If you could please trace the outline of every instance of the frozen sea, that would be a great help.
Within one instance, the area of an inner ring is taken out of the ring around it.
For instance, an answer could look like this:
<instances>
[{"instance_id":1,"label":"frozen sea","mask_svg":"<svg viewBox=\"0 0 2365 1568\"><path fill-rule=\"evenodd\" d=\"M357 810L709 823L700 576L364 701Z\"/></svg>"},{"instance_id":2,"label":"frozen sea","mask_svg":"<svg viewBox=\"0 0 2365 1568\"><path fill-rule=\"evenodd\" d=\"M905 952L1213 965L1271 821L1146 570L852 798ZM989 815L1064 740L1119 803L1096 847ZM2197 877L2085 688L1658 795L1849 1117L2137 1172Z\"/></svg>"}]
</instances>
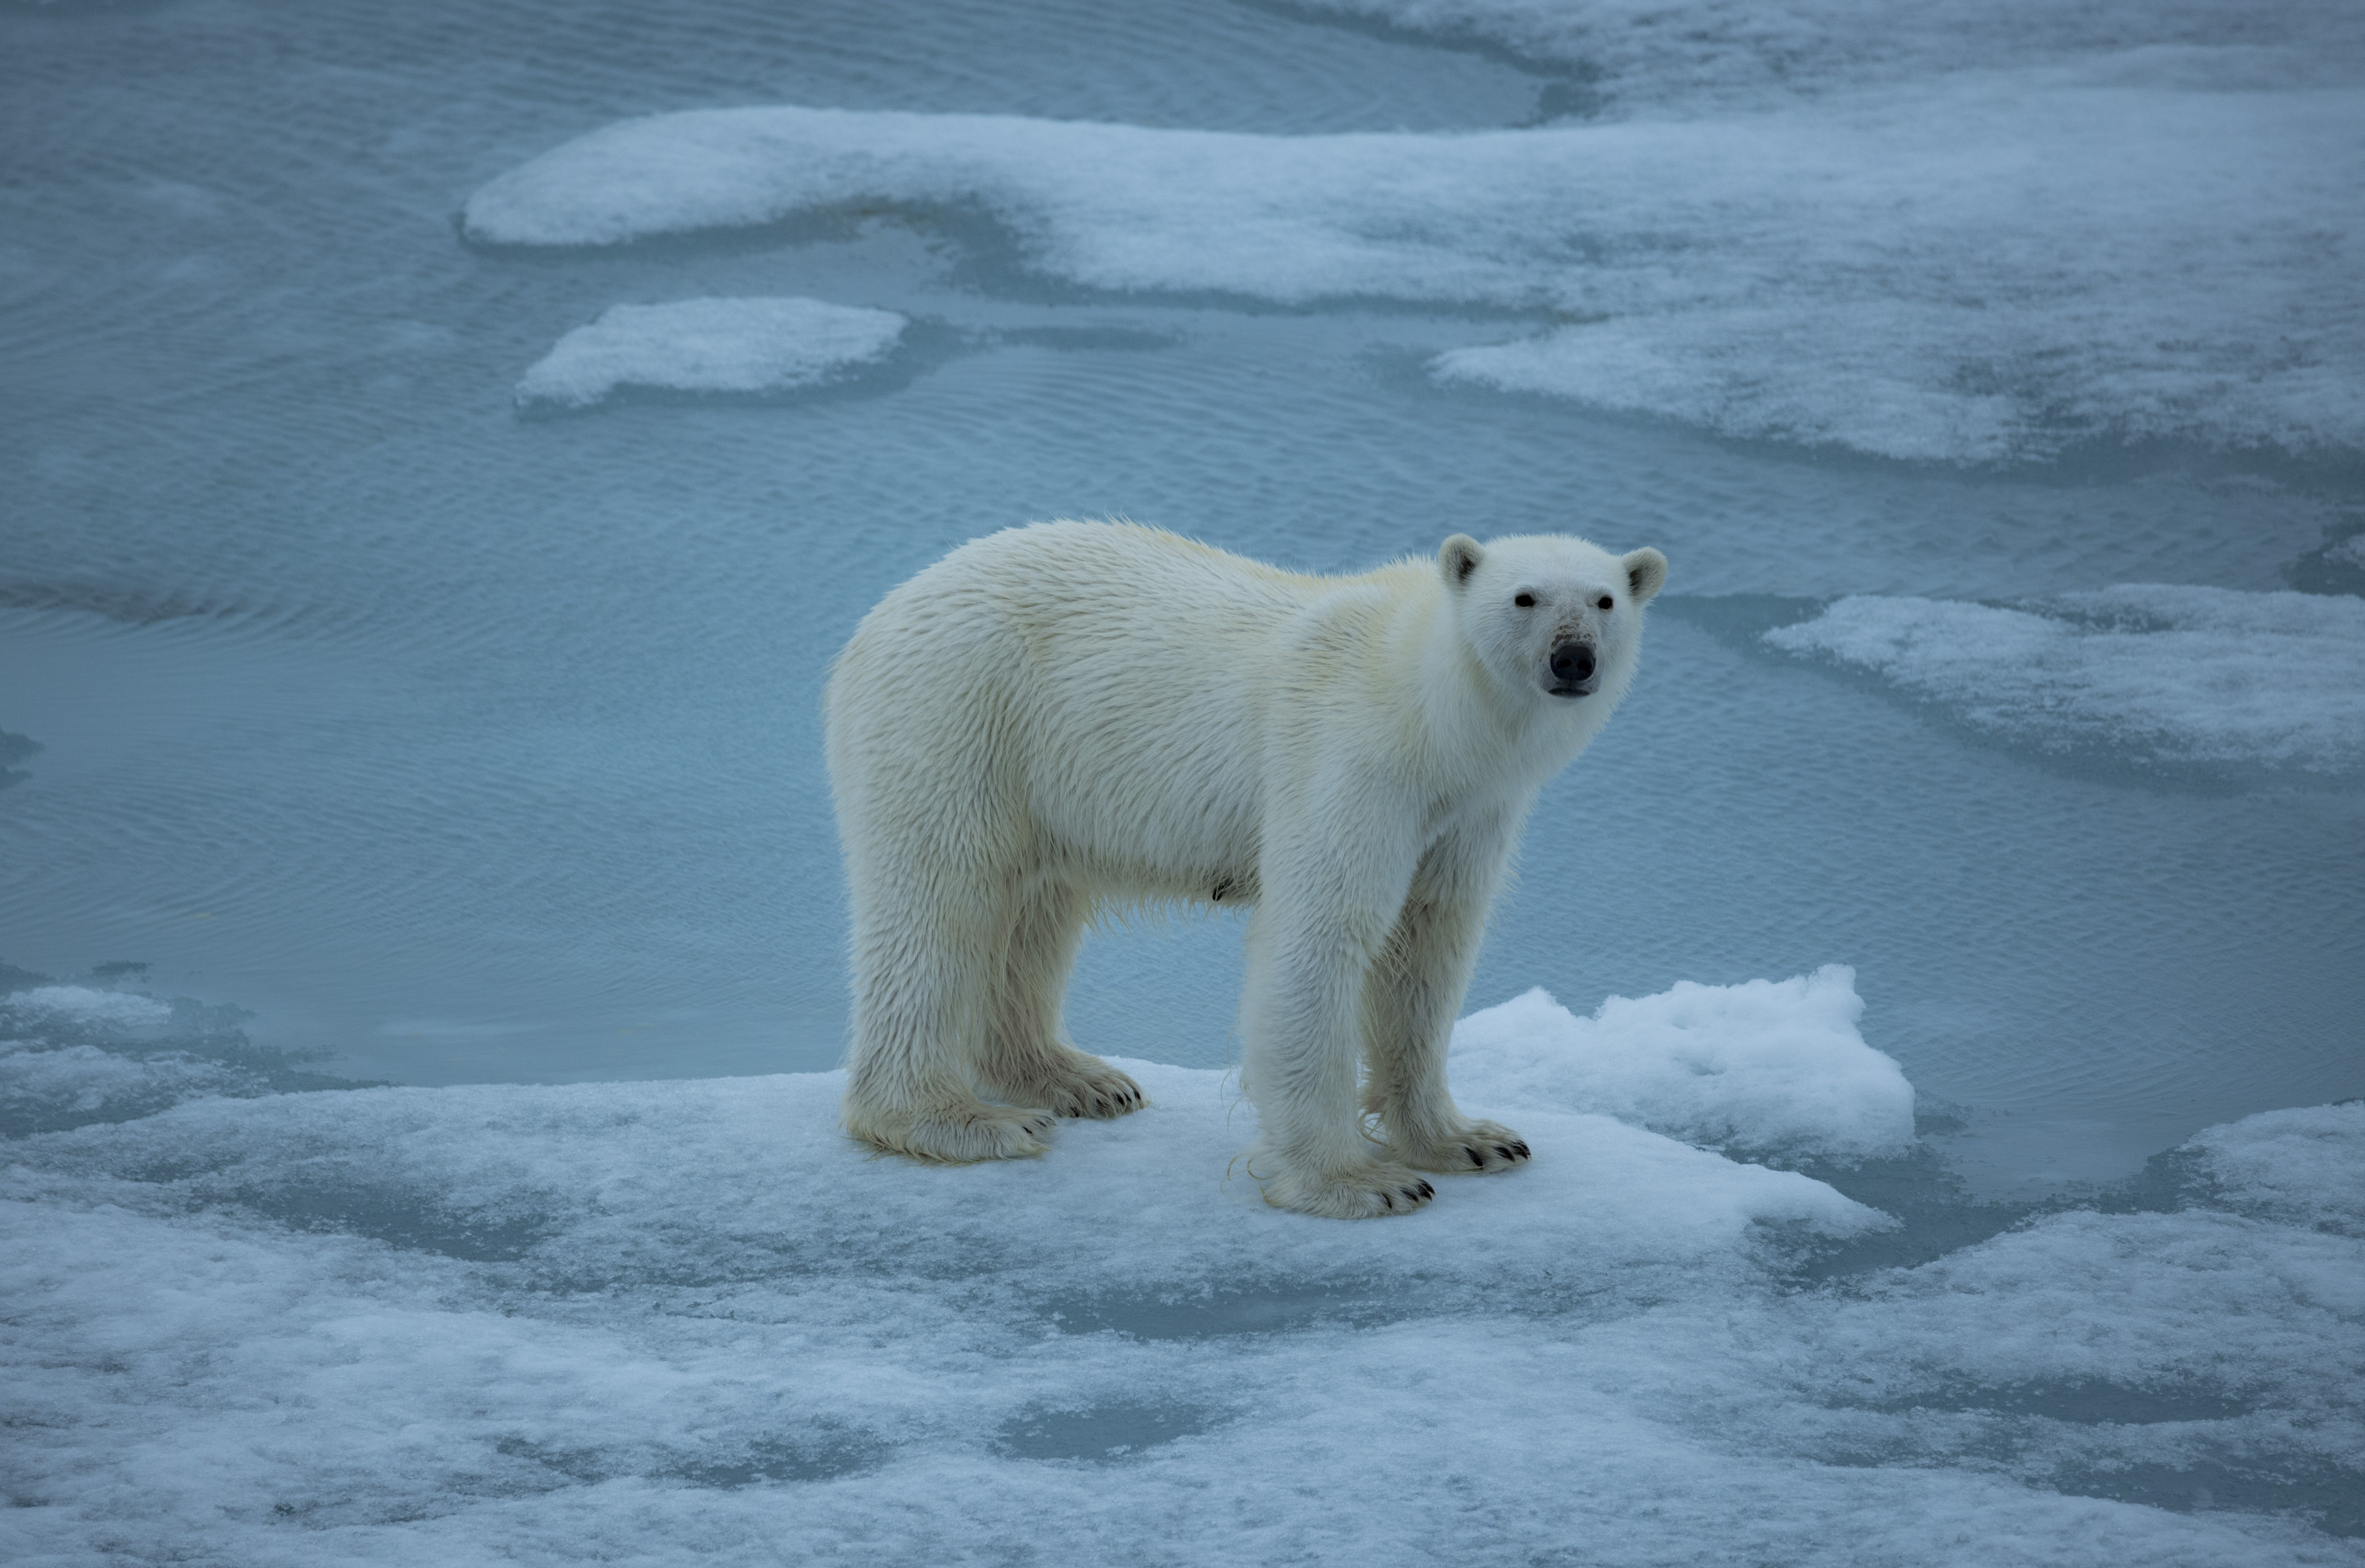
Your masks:
<instances>
[{"instance_id":1,"label":"frozen sea","mask_svg":"<svg viewBox=\"0 0 2365 1568\"><path fill-rule=\"evenodd\" d=\"M1235 0L359 6L331 0L0 3L0 1559L15 1563L664 1562L2359 1563L2365 1557L2365 17L2355 5L2116 0ZM1156 1103L1120 1124L1065 1125L1044 1160L946 1171L864 1158L834 1131L845 913L817 724L825 663L881 592L967 537L1053 515L1134 517L1300 569L1351 571L1463 532L1570 531L1673 561L1626 707L1540 805L1454 1043L1458 1093L1537 1148L1521 1173L1452 1182L1415 1217L1352 1226L1267 1211L1232 1159L1254 1130L1231 1073L1239 927L1226 918L1115 924L1088 943L1068 1010L1079 1043L1129 1062Z\"/></svg>"}]
</instances>

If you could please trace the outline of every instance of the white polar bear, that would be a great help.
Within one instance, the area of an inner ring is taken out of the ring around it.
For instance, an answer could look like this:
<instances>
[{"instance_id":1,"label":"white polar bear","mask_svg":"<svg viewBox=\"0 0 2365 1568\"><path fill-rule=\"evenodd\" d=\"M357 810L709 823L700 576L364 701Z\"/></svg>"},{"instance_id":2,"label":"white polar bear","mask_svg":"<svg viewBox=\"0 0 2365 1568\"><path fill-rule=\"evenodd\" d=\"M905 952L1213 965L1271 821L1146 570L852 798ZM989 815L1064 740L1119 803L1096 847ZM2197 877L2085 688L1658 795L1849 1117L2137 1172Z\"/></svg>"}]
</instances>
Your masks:
<instances>
[{"instance_id":1,"label":"white polar bear","mask_svg":"<svg viewBox=\"0 0 2365 1568\"><path fill-rule=\"evenodd\" d=\"M867 616L835 664L825 702L828 758L851 890L854 1005L845 1122L850 1134L881 1149L950 1162L1038 1154L1057 1115L1120 1115L1146 1103L1133 1081L1061 1037L1060 1000L1086 920L1101 900L1254 904L1240 1020L1246 1088L1262 1134L1249 1167L1274 1204L1335 1217L1410 1212L1434 1195L1418 1172L1490 1172L1525 1162L1530 1151L1509 1128L1464 1116L1446 1091L1445 1053L1491 902L1539 789L1599 732L1636 671L1643 607L1663 587L1667 563L1652 548L1617 556L1575 537L1448 538L1434 562L1409 559L1356 577L1298 576L1133 524L1060 521L1006 531L966 544L893 590Z\"/></svg>"}]
</instances>

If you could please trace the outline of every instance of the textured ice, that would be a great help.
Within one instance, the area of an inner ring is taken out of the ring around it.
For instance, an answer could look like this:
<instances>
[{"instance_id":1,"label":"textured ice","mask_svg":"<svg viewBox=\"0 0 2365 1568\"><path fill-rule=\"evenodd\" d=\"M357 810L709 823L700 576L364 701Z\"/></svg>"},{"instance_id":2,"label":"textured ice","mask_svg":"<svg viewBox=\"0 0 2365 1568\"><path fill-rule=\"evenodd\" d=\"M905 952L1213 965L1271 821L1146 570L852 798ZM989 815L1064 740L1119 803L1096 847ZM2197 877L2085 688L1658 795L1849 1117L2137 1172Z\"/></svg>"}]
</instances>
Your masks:
<instances>
[{"instance_id":1,"label":"textured ice","mask_svg":"<svg viewBox=\"0 0 2365 1568\"><path fill-rule=\"evenodd\" d=\"M994 117L778 107L695 111L622 121L569 142L488 184L465 204L466 231L488 244L589 247L889 205L915 214L990 211L1037 272L1094 289L1246 296L1295 305L1366 298L1501 308L1552 324L1440 355L1439 375L1695 420L1732 434L1844 443L1895 457L1985 460L2042 453L2076 439L2191 437L2305 450L2365 442L2365 313L2347 255L2365 240L2365 146L2355 135L2365 90L2259 91L2119 62L2012 73L1973 73L1759 114L1474 133L1276 137Z\"/></svg>"},{"instance_id":2,"label":"textured ice","mask_svg":"<svg viewBox=\"0 0 2365 1568\"><path fill-rule=\"evenodd\" d=\"M343 1081L305 1070L281 1052L256 1049L237 1026L240 1010L186 1002L176 1005L135 993L87 986L43 984L0 994L0 1137L138 1118L194 1097L261 1094L278 1089L321 1086Z\"/></svg>"},{"instance_id":3,"label":"textured ice","mask_svg":"<svg viewBox=\"0 0 2365 1568\"><path fill-rule=\"evenodd\" d=\"M2245 592L2204 587L2126 585L2004 606L1902 597L1857 596L1838 600L1812 621L1771 630L1765 641L1788 652L1822 655L1882 676L1906 690L1945 705L1976 726L2055 749L2102 746L2157 761L2263 764L2319 771L2350 770L2365 761L2365 601L2349 596Z\"/></svg>"},{"instance_id":4,"label":"textured ice","mask_svg":"<svg viewBox=\"0 0 2365 1568\"><path fill-rule=\"evenodd\" d=\"M2348 1101L2337 1104L2266 1113L2198 1135L2188 1146L2216 1184L2220 1199L2246 1213L2361 1237L2360 1221L2365 1221L2365 1101ZM2365 1315L2365 1276L2348 1281L2348 1310Z\"/></svg>"},{"instance_id":5,"label":"textured ice","mask_svg":"<svg viewBox=\"0 0 2365 1568\"><path fill-rule=\"evenodd\" d=\"M66 1021L106 1028L127 1030L163 1025L171 1018L171 1006L142 995L73 985L42 985L10 993L5 1000L9 1006L36 1014L47 1014Z\"/></svg>"},{"instance_id":6,"label":"textured ice","mask_svg":"<svg viewBox=\"0 0 2365 1568\"><path fill-rule=\"evenodd\" d=\"M589 325L567 331L547 355L529 368L515 388L520 404L589 407L624 386L684 392L757 394L813 386L849 367L878 360L892 350L908 321L899 313L799 297L773 298L696 298L649 306L616 305Z\"/></svg>"},{"instance_id":7,"label":"textured ice","mask_svg":"<svg viewBox=\"0 0 2365 1568\"><path fill-rule=\"evenodd\" d=\"M1573 68L1584 89L1576 101L1610 113L1660 106L1760 102L1900 77L2061 62L2084 54L2214 50L2268 81L2306 78L2310 71L2365 57L2365 23L2354 7L2335 5L2260 6L2245 0L2100 0L2068 6L2051 0L1947 0L1900 7L1879 0L1308 0L1317 9L1366 17L1446 37L1480 36L1538 61Z\"/></svg>"},{"instance_id":8,"label":"textured ice","mask_svg":"<svg viewBox=\"0 0 2365 1568\"><path fill-rule=\"evenodd\" d=\"M1539 1151L1516 1177L1449 1180L1434 1206L1405 1220L1344 1225L1268 1210L1225 1159L1252 1130L1221 1074L1130 1061L1155 1103L1120 1123L1064 1125L1045 1159L955 1169L868 1158L834 1130L839 1074L655 1083L371 1090L191 1101L146 1118L0 1144L0 1361L16 1442L0 1549L12 1561L861 1562L1555 1560L1949 1563L2359 1563L2354 1518L2361 1429L2342 1369L2365 1357L2357 1108L2274 1114L2205 1133L2179 1156L2202 1175L2159 1213L2064 1212L1918 1267L1803 1289L1789 1271L1800 1257L1888 1222L1816 1180L1736 1161L1568 1104L1601 1095L1687 1115L1657 1065L1720 1059L1779 1089L1830 1072L1833 1133L1879 1123L1844 969L1797 980L1612 1003L1586 1027L1532 996L1465 1023L1458 1072L1471 1106L1511 1117ZM1590 1043L1596 1088L1541 1070L1547 1057Z\"/></svg>"},{"instance_id":9,"label":"textured ice","mask_svg":"<svg viewBox=\"0 0 2365 1568\"><path fill-rule=\"evenodd\" d=\"M1642 999L1610 997L1590 1019L1577 1019L1540 989L1463 1020L1452 1043L1457 1079L1526 1101L1614 1115L1697 1143L1783 1149L1844 1159L1901 1153L1914 1143L1913 1091L1894 1060L1866 1044L1855 1027L1863 1009L1846 966L1827 966L1810 976L1721 988L1681 981L1668 992Z\"/></svg>"}]
</instances>

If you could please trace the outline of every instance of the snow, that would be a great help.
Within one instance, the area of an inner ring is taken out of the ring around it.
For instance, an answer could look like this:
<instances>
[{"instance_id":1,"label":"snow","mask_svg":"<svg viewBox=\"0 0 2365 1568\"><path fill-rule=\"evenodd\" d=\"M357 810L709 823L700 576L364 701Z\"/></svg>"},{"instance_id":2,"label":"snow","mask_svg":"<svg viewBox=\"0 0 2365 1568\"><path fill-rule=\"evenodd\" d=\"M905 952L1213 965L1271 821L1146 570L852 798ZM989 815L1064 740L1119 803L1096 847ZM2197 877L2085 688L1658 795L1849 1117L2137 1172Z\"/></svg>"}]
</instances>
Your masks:
<instances>
[{"instance_id":1,"label":"snow","mask_svg":"<svg viewBox=\"0 0 2365 1568\"><path fill-rule=\"evenodd\" d=\"M0 1134L150 1112L192 1094L220 1092L227 1078L219 1064L190 1060L174 1052L161 1058L128 1054L124 1047L152 1038L171 1020L172 1008L144 996L72 985L44 985L0 996Z\"/></svg>"},{"instance_id":2,"label":"snow","mask_svg":"<svg viewBox=\"0 0 2365 1568\"><path fill-rule=\"evenodd\" d=\"M1693 1142L1852 1159L1902 1153L1914 1143L1913 1092L1895 1060L1866 1044L1856 1027L1863 1010L1848 967L1829 965L1810 976L1722 988L1679 981L1669 992L1643 999L1611 997L1588 1019L1577 1019L1540 989L1465 1019L1456 1028L1452 1049L1456 1080L1534 1103L1563 1105L1616 1116Z\"/></svg>"},{"instance_id":3,"label":"snow","mask_svg":"<svg viewBox=\"0 0 2365 1568\"><path fill-rule=\"evenodd\" d=\"M1896 458L1984 461L2042 455L2074 441L2189 438L2306 452L2365 441L2365 315L2346 255L2363 241L2365 91L2339 86L2265 92L2216 59L2136 56L1946 77L1729 115L1452 134L1256 135L987 116L780 107L690 111L622 121L568 142L488 183L465 204L465 231L486 245L598 246L882 207L915 221L981 207L998 218L1034 272L1094 291L1241 296L1307 308L1374 298L1508 310L1530 322L1435 357L1439 377L1687 420L1732 435L1842 444Z\"/></svg>"},{"instance_id":4,"label":"snow","mask_svg":"<svg viewBox=\"0 0 2365 1568\"><path fill-rule=\"evenodd\" d=\"M2332 6L2258 6L2242 0L2099 0L2070 6L2042 0L1950 0L1903 7L1866 0L1309 0L1319 10L1362 16L1435 35L1485 38L1537 61L1575 68L1589 99L1612 113L1675 104L1695 106L1777 101L1872 81L2059 62L2084 54L2202 52L2245 66L2259 80L2304 79L2365 55L2365 26L2353 7Z\"/></svg>"},{"instance_id":5,"label":"snow","mask_svg":"<svg viewBox=\"0 0 2365 1568\"><path fill-rule=\"evenodd\" d=\"M285 1053L255 1049L236 1025L245 1015L234 1008L169 1004L140 994L84 986L40 984L0 995L0 1137L142 1117L189 1098L248 1094L342 1081L302 1070Z\"/></svg>"},{"instance_id":6,"label":"snow","mask_svg":"<svg viewBox=\"0 0 2365 1568\"><path fill-rule=\"evenodd\" d=\"M2155 585L2124 585L2005 606L1903 597L1856 596L1839 599L1814 619L1765 633L1765 643L1790 653L1828 656L1943 706L1977 727L2055 750L2100 745L2155 762L2246 762L2317 772L2349 771L2365 762L2365 601L2353 597Z\"/></svg>"},{"instance_id":7,"label":"snow","mask_svg":"<svg viewBox=\"0 0 2365 1568\"><path fill-rule=\"evenodd\" d=\"M1578 1549L1587 1563L1699 1560L1945 1563L2359 1562L2365 1552L2308 1526L2353 1493L2362 1435L2345 1368L2365 1356L2365 1110L2277 1112L2203 1133L2178 1155L2196 1174L2174 1206L2127 1214L2073 1207L1925 1263L1802 1289L1799 1263L1895 1223L1809 1176L1740 1162L1634 1123L1846 1149L1887 1147L1910 1103L1890 1062L1862 1042L1847 969L1611 1002L1579 1021L1535 992L1463 1021L1454 1053L1464 1103L1513 1120L1538 1152L1517 1175L1444 1181L1438 1203L1407 1219L1344 1225L1268 1210L1229 1159L1254 1129L1223 1073L1127 1061L1154 1103L1115 1124L1066 1123L1042 1160L945 1169L868 1157L834 1129L840 1074L564 1086L496 1085L196 1098L148 1117L0 1144L0 1363L18 1445L0 1553L28 1563L187 1558L254 1563L675 1561L856 1562L1355 1561L1388 1564ZM1732 1081L1704 1099L1682 1081L1705 1064Z\"/></svg>"},{"instance_id":8,"label":"snow","mask_svg":"<svg viewBox=\"0 0 2365 1568\"><path fill-rule=\"evenodd\" d=\"M893 350L908 321L896 312L832 304L810 298L696 298L649 306L616 305L592 323L567 332L519 382L515 393L521 406L589 407L624 387L704 393L758 394L813 386L850 367L876 361Z\"/></svg>"},{"instance_id":9,"label":"snow","mask_svg":"<svg viewBox=\"0 0 2365 1568\"><path fill-rule=\"evenodd\" d=\"M2360 1216L2365 1216L2365 1101L2348 1101L2337 1104L2266 1113L2202 1134L2190 1143L2217 1185L2219 1198L2246 1214L2358 1236ZM2365 1276L2352 1276L2347 1282L2345 1310L2365 1314Z\"/></svg>"},{"instance_id":10,"label":"snow","mask_svg":"<svg viewBox=\"0 0 2365 1568\"><path fill-rule=\"evenodd\" d=\"M133 1029L161 1025L170 1020L172 1009L166 1004L140 995L72 985L45 985L10 993L6 1000L10 1006L55 1015L80 1024L115 1029Z\"/></svg>"}]
</instances>

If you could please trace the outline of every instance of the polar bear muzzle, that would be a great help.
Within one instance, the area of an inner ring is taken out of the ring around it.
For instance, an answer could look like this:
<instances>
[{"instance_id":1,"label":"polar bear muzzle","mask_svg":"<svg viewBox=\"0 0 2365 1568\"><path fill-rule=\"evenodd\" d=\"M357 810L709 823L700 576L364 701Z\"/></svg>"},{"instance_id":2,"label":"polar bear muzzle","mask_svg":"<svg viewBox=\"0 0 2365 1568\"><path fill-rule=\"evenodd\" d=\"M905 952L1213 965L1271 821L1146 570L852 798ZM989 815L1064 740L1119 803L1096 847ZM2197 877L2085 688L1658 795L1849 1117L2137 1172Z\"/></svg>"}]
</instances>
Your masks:
<instances>
[{"instance_id":1,"label":"polar bear muzzle","mask_svg":"<svg viewBox=\"0 0 2365 1568\"><path fill-rule=\"evenodd\" d=\"M1572 699L1582 698L1592 694L1597 688L1597 670L1595 648L1589 642L1571 640L1559 643L1552 650L1548 660L1552 683L1546 689L1554 696Z\"/></svg>"}]
</instances>

